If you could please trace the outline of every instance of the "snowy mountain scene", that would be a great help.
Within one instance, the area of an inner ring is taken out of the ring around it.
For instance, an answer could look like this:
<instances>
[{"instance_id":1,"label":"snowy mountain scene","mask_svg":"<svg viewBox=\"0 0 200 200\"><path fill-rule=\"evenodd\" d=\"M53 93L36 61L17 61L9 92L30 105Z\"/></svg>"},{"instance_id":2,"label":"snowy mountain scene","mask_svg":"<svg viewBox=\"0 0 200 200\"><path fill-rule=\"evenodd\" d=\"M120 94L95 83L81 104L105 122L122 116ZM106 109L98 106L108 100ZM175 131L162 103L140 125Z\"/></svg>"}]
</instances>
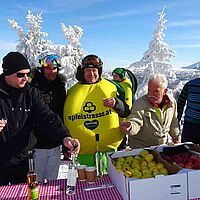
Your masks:
<instances>
[{"instance_id":1,"label":"snowy mountain scene","mask_svg":"<svg viewBox=\"0 0 200 200\"><path fill-rule=\"evenodd\" d=\"M16 31L19 37L19 41L16 47L16 51L18 51L25 55L32 67L39 67L39 63L38 60L39 56L49 53L53 53L57 54L61 57L62 65L61 73L66 76L67 84L67 88L69 88L77 81L75 78L75 73L78 65L80 65L82 59L87 53L81 46L81 38L85 31L80 27L75 25L71 26L71 25L66 26L64 23L61 23L61 29L68 43L64 45L56 45L51 41L46 39L48 33L42 31L42 13L34 15L29 9L26 18L26 22L27 32L25 32L21 26L13 19L8 19L9 26ZM169 88L176 98L177 98L184 84L189 80L199 77L200 73L200 62L190 66L178 69L173 68L170 62L176 55L175 51L171 49L165 41L165 36L164 32L167 27L165 25L166 21L165 16L165 8L159 13L159 18L152 39L149 43L149 48L143 53L143 57L137 62L133 63L129 66L124 67L133 72L138 80L138 87L137 96L140 96L146 93L148 77L152 74L157 73L161 73L166 75L169 81ZM104 68L103 73L103 77L111 79L112 69L108 69Z\"/></svg>"}]
</instances>

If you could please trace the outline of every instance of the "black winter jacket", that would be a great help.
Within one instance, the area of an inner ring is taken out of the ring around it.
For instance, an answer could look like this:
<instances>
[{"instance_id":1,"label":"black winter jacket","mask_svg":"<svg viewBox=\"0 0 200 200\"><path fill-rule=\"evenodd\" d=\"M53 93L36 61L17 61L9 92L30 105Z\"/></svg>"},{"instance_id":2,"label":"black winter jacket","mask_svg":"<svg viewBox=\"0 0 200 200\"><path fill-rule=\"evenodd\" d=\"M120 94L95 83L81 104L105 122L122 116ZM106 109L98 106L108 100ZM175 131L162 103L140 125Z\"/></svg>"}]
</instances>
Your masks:
<instances>
[{"instance_id":1,"label":"black winter jacket","mask_svg":"<svg viewBox=\"0 0 200 200\"><path fill-rule=\"evenodd\" d=\"M52 138L56 142L61 144L65 136L70 136L69 130L66 129L58 115L51 111L48 106L44 101L39 92L37 88L31 87L28 83L24 88L18 89L8 86L6 83L3 75L0 75L0 118L7 118L7 123L3 130L0 133L0 166L19 164L23 161L27 159L27 153L29 149L32 149L36 142L33 133L32 135L33 126L36 125L39 129L41 133L47 137Z\"/></svg>"},{"instance_id":2,"label":"black winter jacket","mask_svg":"<svg viewBox=\"0 0 200 200\"><path fill-rule=\"evenodd\" d=\"M40 92L44 100L55 113L57 113L62 120L63 122L63 112L66 95L65 84L59 75L55 80L51 81L47 80L44 74L43 70L41 71L36 70L33 78L31 84L33 86L40 90ZM50 138L45 137L45 135L41 133L40 134L40 129L36 126L34 130L37 140L36 148L44 149L48 149L53 148L59 145L61 145Z\"/></svg>"}]
</instances>

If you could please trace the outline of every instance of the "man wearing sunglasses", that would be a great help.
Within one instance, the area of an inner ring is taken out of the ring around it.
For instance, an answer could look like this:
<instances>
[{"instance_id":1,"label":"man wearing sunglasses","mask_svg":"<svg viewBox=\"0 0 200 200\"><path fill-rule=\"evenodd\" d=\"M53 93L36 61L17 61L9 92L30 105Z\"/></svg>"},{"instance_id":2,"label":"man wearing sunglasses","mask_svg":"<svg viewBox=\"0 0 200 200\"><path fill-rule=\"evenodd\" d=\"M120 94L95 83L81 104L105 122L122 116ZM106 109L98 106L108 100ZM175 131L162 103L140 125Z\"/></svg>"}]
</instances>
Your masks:
<instances>
[{"instance_id":1,"label":"man wearing sunglasses","mask_svg":"<svg viewBox=\"0 0 200 200\"><path fill-rule=\"evenodd\" d=\"M54 54L49 54L40 56L39 62L42 66L35 69L31 84L38 89L39 89L44 100L54 112L58 114L61 119L63 119L63 113L64 103L66 98L65 81L64 75L59 72L61 65L61 60L59 56ZM40 129L36 126L34 130L37 139L37 143L35 147L35 161L36 171L38 176L38 180L43 180L45 179L50 180L57 179L61 155L60 150L60 144L56 142L50 138L45 138L44 134L40 133Z\"/></svg>"},{"instance_id":2,"label":"man wearing sunglasses","mask_svg":"<svg viewBox=\"0 0 200 200\"><path fill-rule=\"evenodd\" d=\"M77 69L76 77L79 82L77 83L69 89L65 103L64 110L64 121L65 125L69 128L72 135L78 137L81 144L81 148L80 153L78 156L78 160L80 164L84 164L89 166L94 165L94 156L96 149L95 134L99 133L100 150L103 154L104 159L104 172L106 172L106 161L105 156L106 152L113 151L117 149L123 138L124 134L120 131L119 126L119 117L126 117L129 113L129 109L127 104L123 100L119 98L117 89L116 85L105 79L101 78L103 63L99 57L95 55L88 55L82 60L82 64Z\"/></svg>"},{"instance_id":3,"label":"man wearing sunglasses","mask_svg":"<svg viewBox=\"0 0 200 200\"><path fill-rule=\"evenodd\" d=\"M3 65L2 63L3 72L0 76L0 173L0 185L5 185L17 183L26 182L28 170L28 151L33 148L36 143L36 140L32 131L35 125L46 138L52 138L56 143L62 144L62 143L72 151L79 152L80 144L78 140L71 138L69 131L63 124L59 117L52 111L44 101L38 89L31 87L28 82L28 78L30 71L30 66L26 58L20 52L9 52L3 59Z\"/></svg>"}]
</instances>

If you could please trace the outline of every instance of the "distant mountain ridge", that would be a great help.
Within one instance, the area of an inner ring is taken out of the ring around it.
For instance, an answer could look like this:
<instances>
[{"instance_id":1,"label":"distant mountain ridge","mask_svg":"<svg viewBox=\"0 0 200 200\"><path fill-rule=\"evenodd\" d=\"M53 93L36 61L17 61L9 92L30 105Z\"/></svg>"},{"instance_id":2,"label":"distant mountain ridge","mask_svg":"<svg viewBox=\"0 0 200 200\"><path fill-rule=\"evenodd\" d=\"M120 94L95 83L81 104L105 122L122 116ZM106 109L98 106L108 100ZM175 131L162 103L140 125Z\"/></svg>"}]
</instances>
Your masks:
<instances>
[{"instance_id":1,"label":"distant mountain ridge","mask_svg":"<svg viewBox=\"0 0 200 200\"><path fill-rule=\"evenodd\" d=\"M181 68L188 69L193 69L200 70L200 61L196 63L185 67L183 67Z\"/></svg>"}]
</instances>

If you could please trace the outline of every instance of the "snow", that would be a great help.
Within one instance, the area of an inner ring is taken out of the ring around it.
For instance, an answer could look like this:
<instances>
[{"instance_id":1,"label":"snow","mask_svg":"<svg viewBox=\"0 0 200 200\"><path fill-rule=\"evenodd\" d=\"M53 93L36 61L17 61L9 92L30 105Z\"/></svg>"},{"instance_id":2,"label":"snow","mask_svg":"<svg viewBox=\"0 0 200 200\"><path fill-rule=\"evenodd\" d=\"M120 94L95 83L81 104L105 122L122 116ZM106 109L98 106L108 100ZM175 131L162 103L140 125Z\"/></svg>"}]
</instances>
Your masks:
<instances>
[{"instance_id":1,"label":"snow","mask_svg":"<svg viewBox=\"0 0 200 200\"><path fill-rule=\"evenodd\" d=\"M67 26L63 23L61 23L61 29L67 41L68 45L59 45L53 44L53 42L46 39L49 33L42 32L42 13L35 15L29 9L26 17L27 23L26 22L27 32L25 32L21 26L14 20L7 19L12 29L16 30L19 37L19 42L15 49L26 56L32 68L33 67L39 67L38 57L42 54L53 53L58 54L61 58L62 69L60 72L64 74L67 81L67 88L69 88L78 81L75 78L76 69L81 63L82 58L88 53L81 48L81 37L83 36L84 32L82 28L78 26ZM166 28L165 24L167 20L165 18L165 6L159 14L159 17L157 25L153 35L153 37L149 44L149 48L145 51L141 60L125 67L134 73L138 81L138 87L137 96L141 96L147 92L147 84L149 76L154 73L161 73L167 76L169 83L169 88L176 98L177 98L184 85L188 80L200 77L200 61L186 68L176 69L169 63L176 55L175 51L171 49L165 41L165 36L164 31ZM112 78L112 69L105 69L104 67L102 77L110 79ZM0 73L2 72L2 68L0 68Z\"/></svg>"}]
</instances>

